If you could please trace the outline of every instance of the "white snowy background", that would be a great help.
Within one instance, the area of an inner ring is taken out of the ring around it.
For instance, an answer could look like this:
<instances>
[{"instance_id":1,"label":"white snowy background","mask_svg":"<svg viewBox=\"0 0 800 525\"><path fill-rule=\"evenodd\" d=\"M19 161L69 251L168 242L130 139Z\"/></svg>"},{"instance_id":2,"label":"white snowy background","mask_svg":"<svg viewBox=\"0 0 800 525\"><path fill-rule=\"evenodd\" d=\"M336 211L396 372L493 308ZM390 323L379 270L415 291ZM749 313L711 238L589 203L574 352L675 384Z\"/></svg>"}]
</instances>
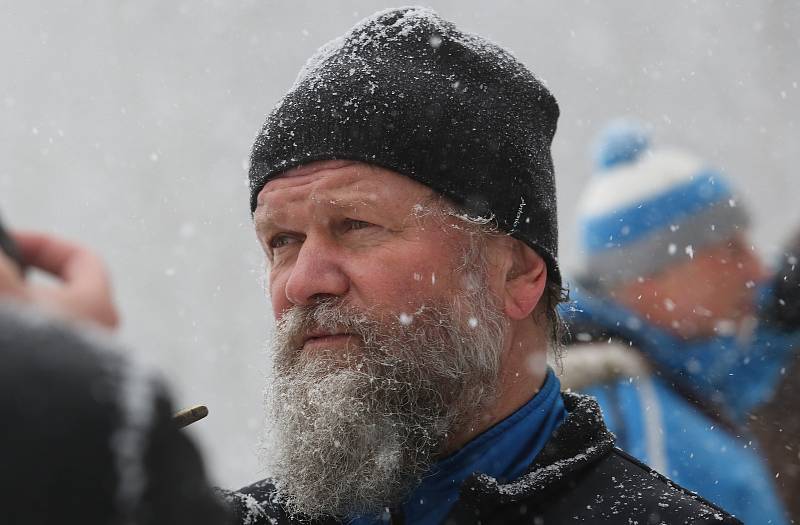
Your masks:
<instances>
[{"instance_id":1,"label":"white snowy background","mask_svg":"<svg viewBox=\"0 0 800 525\"><path fill-rule=\"evenodd\" d=\"M293 81L297 71L315 49L362 18L391 4L362 1L81 1L2 1L0 12L0 214L14 227L44 230L88 243L102 253L111 267L124 323L120 335L136 353L155 363L172 382L179 406L203 402L211 408L210 417L190 429L204 450L214 482L232 488L262 476L254 454L262 418L261 398L268 366L265 344L271 330L271 314L263 289L263 266L250 224L245 165L250 145L268 110ZM768 258L800 221L797 145L800 111L800 3L791 0L694 2L686 1L447 1L427 4L467 30L483 34L509 48L550 86L560 103L562 115L554 147L558 183L562 257L566 269L574 268L577 254L574 213L577 195L592 171L586 146L607 118L632 114L653 123L656 142L687 146L727 172L741 188L754 212L756 245Z\"/></svg>"}]
</instances>

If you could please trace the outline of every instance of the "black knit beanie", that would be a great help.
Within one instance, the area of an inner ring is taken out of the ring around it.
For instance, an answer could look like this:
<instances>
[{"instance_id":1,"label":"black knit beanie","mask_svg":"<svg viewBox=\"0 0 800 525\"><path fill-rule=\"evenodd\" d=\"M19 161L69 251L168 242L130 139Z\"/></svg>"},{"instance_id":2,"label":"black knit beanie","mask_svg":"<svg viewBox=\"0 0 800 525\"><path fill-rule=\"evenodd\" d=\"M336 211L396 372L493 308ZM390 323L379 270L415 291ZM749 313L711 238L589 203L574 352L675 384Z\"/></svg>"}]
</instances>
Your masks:
<instances>
[{"instance_id":1,"label":"black knit beanie","mask_svg":"<svg viewBox=\"0 0 800 525\"><path fill-rule=\"evenodd\" d=\"M391 169L427 185L466 209L471 216L493 217L501 229L528 244L547 261L550 280L562 283L557 263L557 223L554 175L550 149L559 113L556 100L535 76L508 52L482 37L465 33L427 8L408 7L379 12L357 24L345 35L323 46L306 64L292 88L270 113L253 147L250 171L251 211L255 210L258 194L268 180L293 167L315 161L334 159L357 160Z\"/></svg>"}]
</instances>

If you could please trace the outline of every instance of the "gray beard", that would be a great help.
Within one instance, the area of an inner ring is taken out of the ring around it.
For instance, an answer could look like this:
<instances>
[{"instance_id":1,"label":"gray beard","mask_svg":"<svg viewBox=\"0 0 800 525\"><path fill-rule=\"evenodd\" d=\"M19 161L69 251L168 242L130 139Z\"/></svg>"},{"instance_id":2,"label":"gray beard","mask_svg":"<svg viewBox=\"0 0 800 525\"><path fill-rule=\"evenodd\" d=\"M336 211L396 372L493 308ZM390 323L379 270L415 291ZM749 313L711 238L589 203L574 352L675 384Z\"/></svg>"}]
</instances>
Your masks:
<instances>
[{"instance_id":1,"label":"gray beard","mask_svg":"<svg viewBox=\"0 0 800 525\"><path fill-rule=\"evenodd\" d=\"M406 326L395 318L387 322L341 304L340 299L327 300L309 307L296 307L286 312L277 326L273 345L275 377L267 397L274 418L263 444L269 472L275 477L279 498L291 513L309 516L373 516L401 503L436 459L449 437L470 425L495 398L506 320L481 285L463 294L446 307L423 307ZM362 340L343 351L317 351L312 354L301 350L304 335L316 327L358 334Z\"/></svg>"}]
</instances>

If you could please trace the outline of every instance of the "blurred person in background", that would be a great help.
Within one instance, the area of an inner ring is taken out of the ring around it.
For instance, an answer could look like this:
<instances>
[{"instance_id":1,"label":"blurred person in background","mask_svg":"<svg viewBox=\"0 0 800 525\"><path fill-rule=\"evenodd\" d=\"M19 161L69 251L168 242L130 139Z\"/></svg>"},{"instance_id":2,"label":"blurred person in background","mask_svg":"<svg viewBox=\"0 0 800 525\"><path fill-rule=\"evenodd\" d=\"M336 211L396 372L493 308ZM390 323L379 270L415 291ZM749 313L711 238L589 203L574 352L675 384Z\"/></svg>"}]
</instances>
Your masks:
<instances>
[{"instance_id":1,"label":"blurred person in background","mask_svg":"<svg viewBox=\"0 0 800 525\"><path fill-rule=\"evenodd\" d=\"M652 147L644 126L631 120L618 120L609 125L599 139L595 153L596 170L579 203L584 268L571 293L574 303L562 309L570 330L570 344L563 361L564 385L596 396L621 447L700 494L732 510L747 523L785 523L784 513L775 491L773 476L760 459L745 428L750 412L773 397L782 377L781 370L800 338L796 332L775 329L758 321L760 303L768 296L767 273L748 238L748 212L725 176L686 151Z\"/></svg>"}]
</instances>

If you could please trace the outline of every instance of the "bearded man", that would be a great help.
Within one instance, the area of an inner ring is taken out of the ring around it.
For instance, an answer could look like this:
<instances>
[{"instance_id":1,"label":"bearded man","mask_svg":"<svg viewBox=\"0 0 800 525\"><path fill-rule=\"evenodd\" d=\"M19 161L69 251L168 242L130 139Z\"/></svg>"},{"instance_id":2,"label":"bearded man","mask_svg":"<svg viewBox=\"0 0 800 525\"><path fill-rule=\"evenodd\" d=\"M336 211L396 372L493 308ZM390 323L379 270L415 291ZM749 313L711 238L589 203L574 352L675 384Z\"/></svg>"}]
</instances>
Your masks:
<instances>
[{"instance_id":1,"label":"bearded man","mask_svg":"<svg viewBox=\"0 0 800 525\"><path fill-rule=\"evenodd\" d=\"M507 52L483 38L462 32L426 8L405 8L378 12L323 48L308 63L289 92L271 112L253 148L250 171L251 209L269 270L268 288L278 328L273 342L275 377L269 393L273 419L264 450L272 477L228 495L243 523L285 523L308 520L314 523L560 523L569 518L614 523L673 523L738 522L707 502L674 485L616 448L593 399L563 392L545 360L559 333L556 307L563 297L557 254L555 189L550 147L559 111L555 99L538 79Z\"/></svg>"}]
</instances>

